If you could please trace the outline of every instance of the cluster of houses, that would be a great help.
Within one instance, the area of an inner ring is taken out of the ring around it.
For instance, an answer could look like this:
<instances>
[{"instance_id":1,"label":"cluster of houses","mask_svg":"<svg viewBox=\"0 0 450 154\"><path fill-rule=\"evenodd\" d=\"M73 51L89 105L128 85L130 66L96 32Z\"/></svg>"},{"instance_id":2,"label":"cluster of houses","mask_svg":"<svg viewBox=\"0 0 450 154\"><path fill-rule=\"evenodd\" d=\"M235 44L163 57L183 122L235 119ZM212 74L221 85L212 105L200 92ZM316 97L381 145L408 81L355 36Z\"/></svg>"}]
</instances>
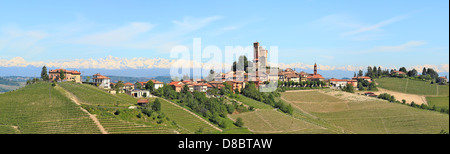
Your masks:
<instances>
[{"instance_id":1,"label":"cluster of houses","mask_svg":"<svg viewBox=\"0 0 450 154\"><path fill-rule=\"evenodd\" d=\"M332 88L343 88L349 84L356 88L360 79L372 82L371 77L363 76L354 77L351 79L336 79L332 78L327 80L317 72L318 70L317 64L314 64L314 71L312 74L304 72L297 72L290 68L283 70L279 70L275 73L270 73L271 69L266 70L268 67L267 56L268 50L267 50L260 46L258 42L254 42L254 58L250 67L258 68L254 72L237 71L232 71L225 73L221 73L215 74L213 81L207 81L203 79L194 79L178 81L173 81L169 83L165 84L162 82L155 80L151 80L154 84L154 89L158 89L164 86L170 86L177 92L181 92L184 87L190 88L187 90L191 92L197 91L206 93L210 89L216 88L221 89L225 87L224 82L231 86L233 92L237 91L241 92L242 89L246 87L246 83L254 82L257 87L264 84L264 82L279 81L285 82L286 81L300 82L313 81L319 81L326 84L321 86L326 86ZM49 75L50 79L60 81L60 75L64 72L64 79L61 81L73 81L77 83L82 83L81 75L80 71L60 69L49 70ZM148 81L144 82L137 82L136 84L130 83L124 83L123 90L125 93L134 97L152 97L149 90L144 90L145 86ZM112 83L110 78L97 73L93 75L92 82L87 82L90 84L95 85L100 88L109 89L117 83ZM404 72L394 71L393 74L404 74ZM441 80L447 80L446 77L440 77ZM370 96L374 94L366 94ZM258 71L260 70L264 70L266 71Z\"/></svg>"}]
</instances>

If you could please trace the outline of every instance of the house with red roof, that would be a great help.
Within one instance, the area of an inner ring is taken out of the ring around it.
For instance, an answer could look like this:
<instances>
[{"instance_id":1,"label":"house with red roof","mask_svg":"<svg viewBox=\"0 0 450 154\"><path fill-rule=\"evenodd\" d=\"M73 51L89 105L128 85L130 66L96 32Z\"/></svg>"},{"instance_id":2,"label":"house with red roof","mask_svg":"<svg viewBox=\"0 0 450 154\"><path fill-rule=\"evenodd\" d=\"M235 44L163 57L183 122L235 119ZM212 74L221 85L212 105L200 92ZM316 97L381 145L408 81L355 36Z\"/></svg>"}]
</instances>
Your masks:
<instances>
[{"instance_id":1,"label":"house with red roof","mask_svg":"<svg viewBox=\"0 0 450 154\"><path fill-rule=\"evenodd\" d=\"M169 83L168 86L170 86L177 92L181 92L182 89L185 84L183 82L179 81L173 81Z\"/></svg>"},{"instance_id":2,"label":"house with red roof","mask_svg":"<svg viewBox=\"0 0 450 154\"><path fill-rule=\"evenodd\" d=\"M447 77L446 76L443 76L439 77L439 83L444 83L444 84L448 82Z\"/></svg>"},{"instance_id":3,"label":"house with red roof","mask_svg":"<svg viewBox=\"0 0 450 154\"><path fill-rule=\"evenodd\" d=\"M399 71L394 71L389 75L399 77L405 77L407 74L405 72Z\"/></svg>"},{"instance_id":4,"label":"house with red roof","mask_svg":"<svg viewBox=\"0 0 450 154\"><path fill-rule=\"evenodd\" d=\"M109 77L104 76L99 73L95 74L93 76L93 83L97 85L98 87L106 89L110 89L111 88L110 85L111 82Z\"/></svg>"},{"instance_id":5,"label":"house with red roof","mask_svg":"<svg viewBox=\"0 0 450 154\"><path fill-rule=\"evenodd\" d=\"M353 77L352 80L356 80L360 79L368 81L370 84L372 82L371 77L365 76L361 76L357 77Z\"/></svg>"},{"instance_id":6,"label":"house with red roof","mask_svg":"<svg viewBox=\"0 0 450 154\"><path fill-rule=\"evenodd\" d=\"M146 82L152 81L154 84L154 89L162 88L164 85L164 83L156 80L150 80Z\"/></svg>"},{"instance_id":7,"label":"house with red roof","mask_svg":"<svg viewBox=\"0 0 450 154\"><path fill-rule=\"evenodd\" d=\"M195 91L203 92L207 92L209 86L209 88L213 87L209 84L205 83L196 83L198 84L193 84L193 87Z\"/></svg>"},{"instance_id":8,"label":"house with red roof","mask_svg":"<svg viewBox=\"0 0 450 154\"><path fill-rule=\"evenodd\" d=\"M123 88L127 90L131 90L134 89L135 85L129 82L125 83L124 82L124 87Z\"/></svg>"},{"instance_id":9,"label":"house with red roof","mask_svg":"<svg viewBox=\"0 0 450 154\"><path fill-rule=\"evenodd\" d=\"M65 77L63 80L70 81L75 81L77 83L82 83L81 76L81 75L80 71L72 70L60 69L56 69L54 70L50 70L49 73L49 79L52 80L61 80L60 77L61 72L63 72Z\"/></svg>"}]
</instances>

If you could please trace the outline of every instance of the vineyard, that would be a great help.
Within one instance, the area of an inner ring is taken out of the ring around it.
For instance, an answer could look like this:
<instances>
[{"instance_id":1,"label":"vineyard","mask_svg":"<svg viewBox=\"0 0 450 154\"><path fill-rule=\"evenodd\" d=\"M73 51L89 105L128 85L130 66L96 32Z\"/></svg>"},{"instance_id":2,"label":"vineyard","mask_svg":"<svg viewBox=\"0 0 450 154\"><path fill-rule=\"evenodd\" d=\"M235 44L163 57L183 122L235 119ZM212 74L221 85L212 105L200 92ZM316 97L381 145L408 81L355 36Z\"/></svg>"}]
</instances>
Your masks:
<instances>
[{"instance_id":1,"label":"vineyard","mask_svg":"<svg viewBox=\"0 0 450 154\"><path fill-rule=\"evenodd\" d=\"M71 82L62 82L57 84L72 93L85 104L96 105L112 105L117 104L127 106L127 105L136 104L135 99L130 97L132 99L127 99L113 95L110 94L94 86L85 84L78 84Z\"/></svg>"},{"instance_id":2,"label":"vineyard","mask_svg":"<svg viewBox=\"0 0 450 154\"><path fill-rule=\"evenodd\" d=\"M99 130L86 113L82 112L78 106L60 92L52 87L50 83L36 83L12 92L8 92L0 95L0 134L8 133L29 134L86 134L99 133Z\"/></svg>"},{"instance_id":3,"label":"vineyard","mask_svg":"<svg viewBox=\"0 0 450 154\"><path fill-rule=\"evenodd\" d=\"M214 133L212 132L218 131L212 127L206 122L186 111L181 107L161 99L162 112L169 120L162 124L156 124L156 121L152 121L149 117L142 115L142 118L137 118L137 114L141 113L137 110L129 110L125 108L136 104L137 99L125 94L119 94L113 95L99 89L91 85L79 84L69 82L57 83L59 85L73 94L82 101L83 105L90 113L95 114L101 123L109 133L144 133L148 134L153 133L175 133L175 129L180 133L194 133L202 128L204 132ZM112 114L117 110L121 110L121 114L117 115ZM155 98L147 98L151 104L154 102ZM176 127L172 125L176 123Z\"/></svg>"}]
</instances>

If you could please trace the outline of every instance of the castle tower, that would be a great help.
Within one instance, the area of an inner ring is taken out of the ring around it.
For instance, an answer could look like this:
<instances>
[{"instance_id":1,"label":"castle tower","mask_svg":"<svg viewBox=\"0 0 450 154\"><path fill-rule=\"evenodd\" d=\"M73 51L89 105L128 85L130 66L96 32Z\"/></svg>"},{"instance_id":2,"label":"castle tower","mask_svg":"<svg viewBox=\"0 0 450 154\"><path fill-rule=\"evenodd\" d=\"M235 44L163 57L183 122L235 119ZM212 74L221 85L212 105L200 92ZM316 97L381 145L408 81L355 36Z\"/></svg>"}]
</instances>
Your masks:
<instances>
[{"instance_id":1,"label":"castle tower","mask_svg":"<svg viewBox=\"0 0 450 154\"><path fill-rule=\"evenodd\" d=\"M259 68L259 42L255 42L254 44L253 42L254 48L254 60L253 60L256 65L256 68Z\"/></svg>"},{"instance_id":2,"label":"castle tower","mask_svg":"<svg viewBox=\"0 0 450 154\"><path fill-rule=\"evenodd\" d=\"M317 73L317 64L315 62L314 67L314 75L318 74Z\"/></svg>"},{"instance_id":3,"label":"castle tower","mask_svg":"<svg viewBox=\"0 0 450 154\"><path fill-rule=\"evenodd\" d=\"M255 63L257 68L263 67L267 67L267 59L268 51L259 45L259 42L255 42L254 44L253 42L254 48L254 63Z\"/></svg>"}]
</instances>

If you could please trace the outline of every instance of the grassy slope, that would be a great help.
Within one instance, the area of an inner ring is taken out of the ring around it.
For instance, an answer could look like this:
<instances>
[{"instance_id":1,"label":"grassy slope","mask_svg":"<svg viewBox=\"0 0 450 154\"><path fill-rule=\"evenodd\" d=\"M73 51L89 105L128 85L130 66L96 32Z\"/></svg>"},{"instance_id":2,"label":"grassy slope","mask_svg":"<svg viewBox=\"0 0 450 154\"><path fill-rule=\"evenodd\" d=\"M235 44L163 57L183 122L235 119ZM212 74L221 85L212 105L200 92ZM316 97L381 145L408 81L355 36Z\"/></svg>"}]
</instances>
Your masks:
<instances>
[{"instance_id":1,"label":"grassy slope","mask_svg":"<svg viewBox=\"0 0 450 154\"><path fill-rule=\"evenodd\" d=\"M438 108L450 109L449 108L449 98L448 96L444 96L438 97L429 96L427 97L426 97L428 105L432 107L433 105L437 107Z\"/></svg>"},{"instance_id":2,"label":"grassy slope","mask_svg":"<svg viewBox=\"0 0 450 154\"><path fill-rule=\"evenodd\" d=\"M114 95L110 94L90 85L78 84L68 82L62 83L57 83L71 92L75 95L81 100L85 103L91 105L95 105L99 104L103 106L112 107L119 101L119 107L127 107L131 105L136 105L137 99L125 94L120 94ZM183 133L195 133L199 128L203 128L205 132L214 133L215 129L210 126L193 115L182 109L161 99L162 112L170 118L168 119L174 120L181 129L180 132ZM111 119L110 114L105 117L100 117L103 121ZM148 98L150 103L154 102L155 98ZM127 119L126 123L131 120L139 120L135 118L133 119ZM130 122L139 123L138 121L132 121ZM106 129L109 128L105 125Z\"/></svg>"},{"instance_id":3,"label":"grassy slope","mask_svg":"<svg viewBox=\"0 0 450 154\"><path fill-rule=\"evenodd\" d=\"M449 117L447 114L443 114L436 112L423 110L400 104L390 103L380 100L369 100L361 102L351 101L330 101L329 95L323 94L316 92L315 102L307 102L297 101L307 96L310 93L300 92L294 93L282 93L282 97L299 106L304 110L328 122L343 129L348 133L374 133L379 134L390 133L439 133L441 129L449 130Z\"/></svg>"},{"instance_id":4,"label":"grassy slope","mask_svg":"<svg viewBox=\"0 0 450 154\"><path fill-rule=\"evenodd\" d=\"M212 133L218 130L216 130L203 121L202 121L193 115L184 110L179 107L172 104L162 99L160 99L162 112L163 112L173 120L186 132L183 133L194 133L201 128L203 128L205 132ZM153 99L152 103L155 100Z\"/></svg>"},{"instance_id":5,"label":"grassy slope","mask_svg":"<svg viewBox=\"0 0 450 154\"><path fill-rule=\"evenodd\" d=\"M77 84L70 82L62 82L57 84L69 91L76 96L84 103L92 105L113 105L119 103L120 106L128 106L132 104L133 104L137 103L131 99L126 99L108 93L98 88L91 85L83 84Z\"/></svg>"},{"instance_id":6,"label":"grassy slope","mask_svg":"<svg viewBox=\"0 0 450 154\"><path fill-rule=\"evenodd\" d=\"M390 90L406 93L422 95L431 95L448 96L449 94L449 85L430 84L430 82L413 80L406 79L400 78L379 78L381 79L376 79L376 83L377 82L379 87Z\"/></svg>"},{"instance_id":7,"label":"grassy slope","mask_svg":"<svg viewBox=\"0 0 450 154\"><path fill-rule=\"evenodd\" d=\"M252 106L257 109L273 109L273 107L271 107L271 106L258 101L254 100L243 95L239 95L239 97L234 99L236 99L236 100L241 102L249 106Z\"/></svg>"},{"instance_id":8,"label":"grassy slope","mask_svg":"<svg viewBox=\"0 0 450 154\"><path fill-rule=\"evenodd\" d=\"M302 134L331 134L338 133L338 129L332 126L310 116L304 113L296 108L294 108L293 115L288 115L275 110L274 108L268 105L258 101L249 98L242 95L239 95L238 101L240 101L250 106L254 106L257 110L256 112L249 112L238 114L229 115L231 118L236 119L240 116L244 122L244 127L248 127L250 129L255 133L279 133ZM276 102L280 99L276 98Z\"/></svg>"},{"instance_id":9,"label":"grassy slope","mask_svg":"<svg viewBox=\"0 0 450 154\"><path fill-rule=\"evenodd\" d=\"M42 133L46 134L71 133L85 133L89 134L94 133L100 133L99 130L87 114L81 111L77 105L67 98L59 91L53 88L50 83L39 83L30 85L10 93L0 94L0 134L5 133L41 134Z\"/></svg>"}]
</instances>

